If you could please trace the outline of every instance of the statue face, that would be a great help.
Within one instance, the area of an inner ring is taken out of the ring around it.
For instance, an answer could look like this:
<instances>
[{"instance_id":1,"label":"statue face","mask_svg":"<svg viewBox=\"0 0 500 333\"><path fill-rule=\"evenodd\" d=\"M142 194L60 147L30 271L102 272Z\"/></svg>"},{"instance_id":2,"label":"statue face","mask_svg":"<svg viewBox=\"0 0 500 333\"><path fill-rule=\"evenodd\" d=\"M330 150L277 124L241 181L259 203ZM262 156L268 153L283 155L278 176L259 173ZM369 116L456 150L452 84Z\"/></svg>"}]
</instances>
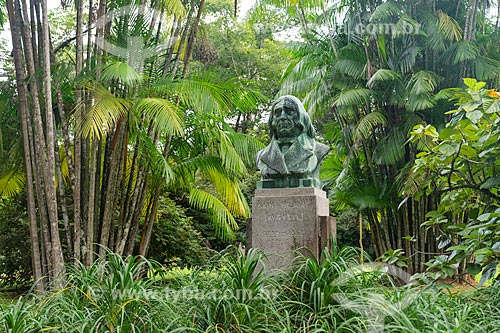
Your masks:
<instances>
[{"instance_id":1,"label":"statue face","mask_svg":"<svg viewBox=\"0 0 500 333\"><path fill-rule=\"evenodd\" d=\"M290 103L286 103L284 99L274 106L273 111L273 120L271 125L276 128L277 138L284 138L297 137L300 135L301 131L299 116L298 111L296 107Z\"/></svg>"}]
</instances>

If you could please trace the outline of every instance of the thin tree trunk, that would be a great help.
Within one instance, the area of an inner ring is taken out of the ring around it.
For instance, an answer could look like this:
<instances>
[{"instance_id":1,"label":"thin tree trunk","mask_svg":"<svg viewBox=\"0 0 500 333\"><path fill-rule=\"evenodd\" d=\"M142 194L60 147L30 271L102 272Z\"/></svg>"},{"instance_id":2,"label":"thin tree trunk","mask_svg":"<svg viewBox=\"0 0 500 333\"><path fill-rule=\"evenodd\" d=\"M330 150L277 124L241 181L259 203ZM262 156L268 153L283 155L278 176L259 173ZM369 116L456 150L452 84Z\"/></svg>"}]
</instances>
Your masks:
<instances>
[{"instance_id":1,"label":"thin tree trunk","mask_svg":"<svg viewBox=\"0 0 500 333\"><path fill-rule=\"evenodd\" d=\"M364 261L364 255L363 236L363 222L362 215L361 211L358 211L357 216L357 220L359 228L359 244L361 251L361 256L360 260L362 264Z\"/></svg>"},{"instance_id":2,"label":"thin tree trunk","mask_svg":"<svg viewBox=\"0 0 500 333\"><path fill-rule=\"evenodd\" d=\"M163 68L163 76L165 77L169 72L170 65L172 61L173 51L174 53L174 47L176 43L177 36L179 35L181 26L182 26L182 21L179 19L174 19L175 29L172 29L170 37L169 36L168 47L167 52L165 58L165 62Z\"/></svg>"},{"instance_id":3,"label":"thin tree trunk","mask_svg":"<svg viewBox=\"0 0 500 333\"><path fill-rule=\"evenodd\" d=\"M128 242L127 246L126 255L132 255L134 252L135 245L143 208L144 208L147 191L148 188L147 181L144 180L144 177L141 177L142 181L140 185L141 190L140 195L138 199L138 203L131 220L132 222L129 236L127 242ZM140 173L144 174L144 167L142 166Z\"/></svg>"},{"instance_id":4,"label":"thin tree trunk","mask_svg":"<svg viewBox=\"0 0 500 333\"><path fill-rule=\"evenodd\" d=\"M74 208L74 258L77 262L81 261L81 241L82 237L81 220L81 162L85 163L88 162L80 157L80 151L81 137L79 133L75 133L75 179L73 195ZM83 63L83 0L75 0L76 10L76 78L78 80L82 73ZM81 90L77 86L76 93L76 105L78 109L83 107ZM81 110L77 110L76 112L77 116L82 114Z\"/></svg>"},{"instance_id":5,"label":"thin tree trunk","mask_svg":"<svg viewBox=\"0 0 500 333\"><path fill-rule=\"evenodd\" d=\"M96 188L100 184L96 181L97 169L97 162L98 144L101 142L95 139L92 141L90 161L89 171L90 179L89 188L88 211L87 223L86 228L86 241L85 262L87 266L93 265L94 257L94 232L95 234L94 227L95 219L96 211L95 213L96 201Z\"/></svg>"},{"instance_id":6,"label":"thin tree trunk","mask_svg":"<svg viewBox=\"0 0 500 333\"><path fill-rule=\"evenodd\" d=\"M153 203L150 210L149 215L149 219L145 222L144 229L142 234L141 239L139 250L139 255L146 256L148 252L152 233L153 225L156 218L159 203L161 187L162 183L160 182L157 186L155 190L154 196L152 198ZM167 143L165 146L162 154L164 159L167 159L170 152L171 142L173 137L169 135Z\"/></svg>"},{"instance_id":7,"label":"thin tree trunk","mask_svg":"<svg viewBox=\"0 0 500 333\"><path fill-rule=\"evenodd\" d=\"M500 0L498 0L497 3L497 15L495 24L495 28L498 29L499 25L500 13Z\"/></svg>"},{"instance_id":8,"label":"thin tree trunk","mask_svg":"<svg viewBox=\"0 0 500 333\"><path fill-rule=\"evenodd\" d=\"M184 47L188 32L190 31L192 18L194 14L194 11L196 0L192 0L190 5L190 9L188 13L185 25L179 44L177 51L177 55L174 64L172 72L172 75L175 75L178 69L179 64L180 56ZM166 74L165 68L164 67L164 77Z\"/></svg>"},{"instance_id":9,"label":"thin tree trunk","mask_svg":"<svg viewBox=\"0 0 500 333\"><path fill-rule=\"evenodd\" d=\"M198 9L197 15L192 25L190 35L189 35L184 56L184 63L183 67L182 76L183 77L186 75L191 55L194 43L197 33L205 1L206 0L200 0L200 3Z\"/></svg>"},{"instance_id":10,"label":"thin tree trunk","mask_svg":"<svg viewBox=\"0 0 500 333\"><path fill-rule=\"evenodd\" d=\"M13 55L14 61L18 95L18 110L21 116L21 124L23 139L23 150L25 162L26 182L29 229L31 242L32 264L35 283L35 291L38 293L43 291L45 287L42 270L42 261L40 251L40 246L36 216L36 206L33 182L32 163L30 152L28 117L28 103L27 90L25 84L25 69L21 41L21 30L17 24L14 6L12 0L7 0L6 3L10 26L13 48Z\"/></svg>"},{"instance_id":11,"label":"thin tree trunk","mask_svg":"<svg viewBox=\"0 0 500 333\"><path fill-rule=\"evenodd\" d=\"M46 266L45 270L51 279L55 277L53 247L50 232L50 219L47 196L47 184L48 172L47 149L46 142L44 134L37 80L35 79L36 75L35 64L33 57L31 38L28 25L24 24L23 12L27 14L27 8L26 1L22 0L21 5L16 0L16 20L19 22L22 33L22 38L24 45L24 53L26 61L28 76L32 78L29 85L33 105L34 117L31 127L35 128L31 142L33 142L31 154L33 164L33 168L37 173L35 185L39 210L40 222Z\"/></svg>"},{"instance_id":12,"label":"thin tree trunk","mask_svg":"<svg viewBox=\"0 0 500 333\"><path fill-rule=\"evenodd\" d=\"M49 216L54 266L54 277L60 277L65 271L63 253L59 233L57 211L57 203L55 177L54 135L54 125L52 105L51 73L50 68L50 44L47 5L47 0L42 0L42 27L43 41L42 50L43 54L44 84L44 94L46 117L45 121L46 129L47 165L46 174L46 185L47 203Z\"/></svg>"},{"instance_id":13,"label":"thin tree trunk","mask_svg":"<svg viewBox=\"0 0 500 333\"><path fill-rule=\"evenodd\" d=\"M109 150L110 158L109 162L107 182L103 183L103 187L106 186L106 192L101 205L103 211L102 216L102 222L100 242L101 246L98 253L103 256L106 252L106 248L104 246L109 247L109 242L112 231L118 195L117 191L119 188L122 164L121 154L123 153L123 147L125 143L126 121L122 118L118 124L112 141L111 141Z\"/></svg>"},{"instance_id":14,"label":"thin tree trunk","mask_svg":"<svg viewBox=\"0 0 500 333\"><path fill-rule=\"evenodd\" d=\"M135 211L137 202L140 192L140 187L142 174L137 167L139 160L140 138L137 136L134 152L128 184L124 202L126 203L122 207L118 236L116 240L116 252L121 255L124 253L132 222L132 218ZM137 177L133 177L136 175L136 170L137 168Z\"/></svg>"},{"instance_id":15,"label":"thin tree trunk","mask_svg":"<svg viewBox=\"0 0 500 333\"><path fill-rule=\"evenodd\" d=\"M58 186L58 190L59 194L61 211L63 216L63 222L65 233L67 245L68 257L71 257L73 252L72 243L71 231L70 227L67 207L64 182L62 174L62 164L60 156L56 149L56 154L55 158ZM57 149L57 143L56 147Z\"/></svg>"}]
</instances>

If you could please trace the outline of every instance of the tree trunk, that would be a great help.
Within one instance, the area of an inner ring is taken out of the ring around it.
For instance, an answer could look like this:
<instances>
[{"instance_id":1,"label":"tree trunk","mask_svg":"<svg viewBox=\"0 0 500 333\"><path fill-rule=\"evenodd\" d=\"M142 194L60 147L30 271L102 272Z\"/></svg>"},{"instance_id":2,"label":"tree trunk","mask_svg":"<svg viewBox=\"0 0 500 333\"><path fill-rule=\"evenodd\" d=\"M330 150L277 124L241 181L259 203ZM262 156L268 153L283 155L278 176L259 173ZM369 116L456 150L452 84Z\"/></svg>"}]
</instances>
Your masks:
<instances>
[{"instance_id":1,"label":"tree trunk","mask_svg":"<svg viewBox=\"0 0 500 333\"><path fill-rule=\"evenodd\" d=\"M177 51L177 55L174 64L172 72L172 75L175 75L177 71L179 64L180 54L181 54L184 47L185 41L187 37L188 32L190 31L192 18L193 17L196 0L192 0L191 2L190 9L188 13L185 25L179 44ZM165 76L167 74L167 70L164 66L164 71L163 75Z\"/></svg>"},{"instance_id":2,"label":"tree trunk","mask_svg":"<svg viewBox=\"0 0 500 333\"><path fill-rule=\"evenodd\" d=\"M199 24L205 1L206 0L201 0L199 5L197 14L196 18L193 23L186 47L186 49L184 57L184 64L182 74L182 78L186 75L191 55Z\"/></svg>"},{"instance_id":3,"label":"tree trunk","mask_svg":"<svg viewBox=\"0 0 500 333\"><path fill-rule=\"evenodd\" d=\"M106 252L106 247L110 247L110 242L115 214L118 196L117 192L119 188L121 179L122 159L122 155L124 147L126 148L125 138L127 129L126 128L126 121L122 118L118 123L117 127L112 140L109 143L109 150L105 153L109 153L109 163L105 163L108 174L106 182L103 182L103 190L105 189L101 204L102 210L101 233L99 254L103 256Z\"/></svg>"},{"instance_id":4,"label":"tree trunk","mask_svg":"<svg viewBox=\"0 0 500 333\"><path fill-rule=\"evenodd\" d=\"M53 274L56 278L61 276L65 271L63 253L59 233L57 211L57 204L55 174L54 137L54 125L52 105L52 99L50 61L50 44L47 5L47 0L42 0L42 27L43 41L42 50L43 54L44 84L44 94L46 118L45 120L46 130L46 148L47 153L46 178L45 182L46 186L47 203L50 223L50 227L54 266L54 270Z\"/></svg>"},{"instance_id":5,"label":"tree trunk","mask_svg":"<svg viewBox=\"0 0 500 333\"><path fill-rule=\"evenodd\" d=\"M73 253L73 247L71 235L71 231L70 227L67 207L64 182L62 174L62 164L60 156L57 149L55 148L56 153L55 157L56 167L58 186L58 190L60 201L61 212L63 217L63 224L65 232L67 247L68 256L71 257ZM57 148L57 143L55 147Z\"/></svg>"},{"instance_id":6,"label":"tree trunk","mask_svg":"<svg viewBox=\"0 0 500 333\"><path fill-rule=\"evenodd\" d=\"M18 110L21 116L21 124L23 139L23 150L25 162L28 219L31 244L32 262L33 271L35 283L35 289L36 293L44 291L45 283L43 279L41 254L36 217L36 206L33 182L32 163L30 152L28 117L28 103L27 90L25 84L25 69L21 41L21 30L17 22L14 7L12 0L7 0L6 3L9 20L12 39L14 61L18 95Z\"/></svg>"},{"instance_id":7,"label":"tree trunk","mask_svg":"<svg viewBox=\"0 0 500 333\"><path fill-rule=\"evenodd\" d=\"M75 172L73 192L74 225L74 260L78 262L81 260L81 239L82 237L81 222L81 163L87 163L87 160L82 160L80 153L80 147L81 141L79 133L75 133ZM83 0L75 0L76 10L76 70L75 72L77 81L82 74L83 62ZM81 90L77 86L76 93L76 107L81 108L83 107ZM76 114L81 115L82 114L81 110L76 109Z\"/></svg>"}]
</instances>

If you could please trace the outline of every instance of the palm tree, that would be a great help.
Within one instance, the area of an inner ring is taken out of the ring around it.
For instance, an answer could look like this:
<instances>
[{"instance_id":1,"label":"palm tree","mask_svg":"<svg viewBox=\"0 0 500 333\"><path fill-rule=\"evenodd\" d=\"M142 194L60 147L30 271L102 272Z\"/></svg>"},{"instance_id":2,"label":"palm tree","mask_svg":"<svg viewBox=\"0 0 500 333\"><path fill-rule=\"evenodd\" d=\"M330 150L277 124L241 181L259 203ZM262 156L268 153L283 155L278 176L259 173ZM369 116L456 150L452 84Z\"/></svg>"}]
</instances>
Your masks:
<instances>
[{"instance_id":1,"label":"palm tree","mask_svg":"<svg viewBox=\"0 0 500 333\"><path fill-rule=\"evenodd\" d=\"M443 124L447 94L435 94L439 89L459 84L459 74L454 68L472 68L473 74L490 80L497 75L498 62L482 55L475 44L462 39L462 29L454 15L456 9L430 0L427 6L414 6L413 2L386 1L382 2L346 2L347 8L324 5L323 12L316 10L306 16L314 18L307 24L303 43L297 43L290 48L296 58L285 74L285 80L281 90L283 94L293 93L303 97L310 110L318 116L332 119L335 124L323 124L324 129L333 128L330 133L325 132L326 137L341 135L341 154L331 154L329 159L342 162L325 161L325 171L332 176L334 199L362 211L368 219L376 254L380 256L388 249L400 248L405 250L406 255L415 258L410 271L420 270L428 257L424 253L435 252L432 231L426 233L419 225L425 221L425 214L437 201L432 195L418 199L401 197L401 188L408 174L408 166L415 158L416 148L405 144L413 127L421 123ZM339 19L342 9L346 14L343 21L344 29L340 32L332 29ZM285 2L271 1L276 4Z\"/></svg>"},{"instance_id":2,"label":"palm tree","mask_svg":"<svg viewBox=\"0 0 500 333\"><path fill-rule=\"evenodd\" d=\"M224 121L228 111L254 109L261 96L245 88L237 81L220 81L214 73L190 73L188 67L191 46L195 43L197 19L193 23L180 0L144 2L139 6L130 1L110 2L103 0L90 8L87 31L92 31L94 10L100 15L125 6L132 11L96 28L96 43L83 44L83 1L76 1L77 17L76 50L76 63L58 52L72 43L64 43L61 48L51 48L46 3L27 3L23 0L8 0L7 5L13 39L18 109L21 118L27 197L36 280L46 275L55 282L64 270L63 252L60 236L66 236L67 247L66 259L84 260L87 265L92 264L95 252L109 248L121 254L147 253L160 196L166 191L182 190L188 192L192 206L210 212L220 237L230 238L237 226L234 218L248 215L248 206L240 190L238 179L246 172L245 163L260 146L255 140L234 132ZM118 56L98 47L103 39L116 46L123 47L131 32L148 47L158 45L160 36L167 33L174 42L179 34L186 35L188 46L173 42L145 61L143 69L139 72ZM12 162L7 171L7 164L2 164L1 180L9 179L9 189L20 188L21 174ZM203 2L188 1L189 12L200 14L203 9ZM168 14L173 24L162 31ZM0 140L0 154L5 155L5 140ZM65 229L59 229L59 216L63 217ZM181 76L175 70L184 64Z\"/></svg>"}]
</instances>

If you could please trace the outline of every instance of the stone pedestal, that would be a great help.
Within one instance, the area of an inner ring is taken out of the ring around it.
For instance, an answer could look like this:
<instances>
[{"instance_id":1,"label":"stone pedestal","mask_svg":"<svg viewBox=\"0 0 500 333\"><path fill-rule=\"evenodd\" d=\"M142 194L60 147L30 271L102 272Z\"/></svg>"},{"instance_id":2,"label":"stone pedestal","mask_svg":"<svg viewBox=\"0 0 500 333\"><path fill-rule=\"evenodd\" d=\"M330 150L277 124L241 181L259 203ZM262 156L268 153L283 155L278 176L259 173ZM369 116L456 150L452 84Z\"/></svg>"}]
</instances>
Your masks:
<instances>
[{"instance_id":1,"label":"stone pedestal","mask_svg":"<svg viewBox=\"0 0 500 333\"><path fill-rule=\"evenodd\" d=\"M299 249L305 253L309 251L316 256L319 256L323 248L329 245L330 235L335 234L335 220L329 216L329 204L324 191L311 187L305 188L257 189L253 198L252 219L248 228L248 247L259 248L269 255L269 261L266 265L268 269L283 268L290 264L295 256L294 252Z\"/></svg>"}]
</instances>

